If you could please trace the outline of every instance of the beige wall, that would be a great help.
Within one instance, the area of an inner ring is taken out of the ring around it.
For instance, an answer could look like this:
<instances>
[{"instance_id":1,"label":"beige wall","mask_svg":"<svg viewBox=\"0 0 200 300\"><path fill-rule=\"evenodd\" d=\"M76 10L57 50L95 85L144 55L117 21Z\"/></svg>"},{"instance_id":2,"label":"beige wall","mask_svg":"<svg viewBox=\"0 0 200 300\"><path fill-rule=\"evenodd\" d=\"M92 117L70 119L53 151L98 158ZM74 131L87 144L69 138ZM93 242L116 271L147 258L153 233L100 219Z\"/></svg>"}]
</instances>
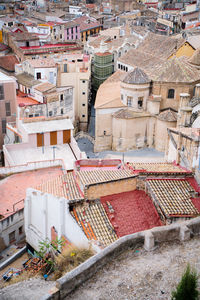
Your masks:
<instances>
[{"instance_id":1,"label":"beige wall","mask_svg":"<svg viewBox=\"0 0 200 300\"><path fill-rule=\"evenodd\" d=\"M113 118L113 135L112 148L113 150L122 151L126 151L131 149L140 148L147 146L147 145L152 146L153 142L154 123L155 121L153 117L150 117L146 116L148 117L144 117L129 119L123 119Z\"/></svg>"},{"instance_id":2,"label":"beige wall","mask_svg":"<svg viewBox=\"0 0 200 300\"><path fill-rule=\"evenodd\" d=\"M152 94L157 95L161 95L162 100L161 101L160 109L162 110L162 109L170 107L176 110L178 110L178 109L180 102L180 93L186 93L190 94L191 98L193 95L193 90L196 84L197 83L191 84L182 84L176 83L178 84L172 83L173 84L167 83L154 83L153 85ZM173 99L169 99L167 98L169 89L175 89L175 98Z\"/></svg>"},{"instance_id":3,"label":"beige wall","mask_svg":"<svg viewBox=\"0 0 200 300\"><path fill-rule=\"evenodd\" d=\"M78 118L80 121L80 128L81 130L85 130L87 129L88 119L88 101L90 89L90 71L84 72L80 72L74 69L70 66L69 71L69 73L63 73L61 70L60 78L60 82L58 82L57 86L60 87L69 86L73 86L74 88L74 102L75 118ZM72 69L72 72L70 72L70 69Z\"/></svg>"},{"instance_id":4,"label":"beige wall","mask_svg":"<svg viewBox=\"0 0 200 300\"><path fill-rule=\"evenodd\" d=\"M14 122L16 118L16 85L15 81L11 79L10 81L6 82L0 81L0 84L3 84L4 88L4 99L2 100L0 100L0 149L2 149L4 135L2 132L2 120L6 118L6 122ZM6 116L6 110L5 105L8 101L10 104L11 116Z\"/></svg>"},{"instance_id":5,"label":"beige wall","mask_svg":"<svg viewBox=\"0 0 200 300\"><path fill-rule=\"evenodd\" d=\"M128 178L130 179L117 180L117 181L99 184L94 185L90 186L89 187L87 191L87 199L92 200L105 196L120 193L125 192L132 191L136 189L136 183L137 179L135 178Z\"/></svg>"},{"instance_id":6,"label":"beige wall","mask_svg":"<svg viewBox=\"0 0 200 300\"><path fill-rule=\"evenodd\" d=\"M96 152L108 150L111 150L112 146L112 114L120 109L120 108L110 108L106 109L96 109L95 130L95 140L94 151ZM105 130L105 135L104 133Z\"/></svg>"},{"instance_id":7,"label":"beige wall","mask_svg":"<svg viewBox=\"0 0 200 300\"><path fill-rule=\"evenodd\" d=\"M156 150L164 152L165 151L167 146L166 142L168 138L167 128L175 128L177 123L178 122L167 122L160 120L157 117L156 121L155 134L155 148Z\"/></svg>"}]
</instances>

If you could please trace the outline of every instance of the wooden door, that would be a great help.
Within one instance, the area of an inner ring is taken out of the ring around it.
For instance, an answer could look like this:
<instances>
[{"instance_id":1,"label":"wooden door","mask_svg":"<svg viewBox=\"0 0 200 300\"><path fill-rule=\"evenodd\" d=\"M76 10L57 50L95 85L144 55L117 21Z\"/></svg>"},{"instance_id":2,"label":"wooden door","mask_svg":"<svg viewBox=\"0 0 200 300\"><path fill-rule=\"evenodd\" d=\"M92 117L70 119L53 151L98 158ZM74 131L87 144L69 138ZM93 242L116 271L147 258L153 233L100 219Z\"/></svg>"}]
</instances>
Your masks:
<instances>
[{"instance_id":1,"label":"wooden door","mask_svg":"<svg viewBox=\"0 0 200 300\"><path fill-rule=\"evenodd\" d=\"M55 132L50 132L50 145L57 145L57 131L53 131Z\"/></svg>"},{"instance_id":2,"label":"wooden door","mask_svg":"<svg viewBox=\"0 0 200 300\"><path fill-rule=\"evenodd\" d=\"M72 142L71 141L70 130L64 130L63 133L63 144L68 143Z\"/></svg>"},{"instance_id":3,"label":"wooden door","mask_svg":"<svg viewBox=\"0 0 200 300\"><path fill-rule=\"evenodd\" d=\"M44 142L44 138L43 134L39 133L37 133L37 147L39 147L43 146Z\"/></svg>"}]
</instances>

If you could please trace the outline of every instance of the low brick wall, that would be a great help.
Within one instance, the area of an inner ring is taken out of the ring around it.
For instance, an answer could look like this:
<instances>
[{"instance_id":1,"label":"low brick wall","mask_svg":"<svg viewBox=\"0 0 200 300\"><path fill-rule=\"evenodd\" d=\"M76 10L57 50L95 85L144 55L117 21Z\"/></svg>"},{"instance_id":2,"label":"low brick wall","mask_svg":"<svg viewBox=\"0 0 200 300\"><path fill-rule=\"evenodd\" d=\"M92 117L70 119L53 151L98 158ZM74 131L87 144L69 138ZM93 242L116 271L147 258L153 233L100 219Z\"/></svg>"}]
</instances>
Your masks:
<instances>
[{"instance_id":1,"label":"low brick wall","mask_svg":"<svg viewBox=\"0 0 200 300\"><path fill-rule=\"evenodd\" d=\"M99 253L95 255L73 270L62 277L56 281L56 287L55 291L50 291L46 296L42 298L44 300L49 299L58 300L63 299L84 282L93 276L96 272L113 259L117 257L121 253L129 248L134 248L143 245L148 252L154 249L156 242L157 244L169 241L174 241L178 240L185 241L189 239L194 235L200 235L200 217L197 218L187 221L179 223L166 226L158 227L148 230L126 236L122 237L112 244L104 249Z\"/></svg>"}]
</instances>

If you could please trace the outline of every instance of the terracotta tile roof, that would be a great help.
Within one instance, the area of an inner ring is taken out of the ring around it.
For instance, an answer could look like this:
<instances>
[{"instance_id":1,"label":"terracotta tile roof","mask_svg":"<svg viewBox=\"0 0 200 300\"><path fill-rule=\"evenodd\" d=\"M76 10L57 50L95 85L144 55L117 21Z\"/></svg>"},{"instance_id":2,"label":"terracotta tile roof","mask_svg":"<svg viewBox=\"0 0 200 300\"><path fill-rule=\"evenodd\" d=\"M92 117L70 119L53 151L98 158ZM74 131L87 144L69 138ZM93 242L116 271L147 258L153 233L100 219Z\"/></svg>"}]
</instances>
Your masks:
<instances>
[{"instance_id":1,"label":"terracotta tile roof","mask_svg":"<svg viewBox=\"0 0 200 300\"><path fill-rule=\"evenodd\" d=\"M147 180L147 187L151 195L154 200L159 206L166 217L174 216L178 217L185 216L195 216L199 213L193 204L191 200L192 196L195 192L195 190L186 179L153 179L151 180Z\"/></svg>"},{"instance_id":2,"label":"terracotta tile roof","mask_svg":"<svg viewBox=\"0 0 200 300\"><path fill-rule=\"evenodd\" d=\"M156 34L149 32L149 33L142 43L140 43L137 49L143 52L144 56L147 54L153 55L153 56L158 58L167 59L183 45L185 41L185 39L181 38L173 38L168 36Z\"/></svg>"},{"instance_id":3,"label":"terracotta tile roof","mask_svg":"<svg viewBox=\"0 0 200 300\"><path fill-rule=\"evenodd\" d=\"M33 76L26 73L22 73L22 74L15 75L16 78L19 84L21 84L27 87L31 87L37 85L41 83L41 81L37 80L35 80Z\"/></svg>"},{"instance_id":4,"label":"terracotta tile roof","mask_svg":"<svg viewBox=\"0 0 200 300\"><path fill-rule=\"evenodd\" d=\"M55 85L48 82L43 82L45 83L42 83L36 86L34 89L41 92L46 92L55 88L56 87Z\"/></svg>"},{"instance_id":5,"label":"terracotta tile roof","mask_svg":"<svg viewBox=\"0 0 200 300\"><path fill-rule=\"evenodd\" d=\"M168 109L164 111L159 114L157 118L160 120L170 122L176 122L177 120L177 113L170 109Z\"/></svg>"},{"instance_id":6,"label":"terracotta tile roof","mask_svg":"<svg viewBox=\"0 0 200 300\"><path fill-rule=\"evenodd\" d=\"M27 32L16 32L12 33L12 35L16 41L24 41L29 40L27 41L34 40L39 40L39 38L36 34Z\"/></svg>"},{"instance_id":7,"label":"terracotta tile roof","mask_svg":"<svg viewBox=\"0 0 200 300\"><path fill-rule=\"evenodd\" d=\"M138 67L141 69L150 77L152 68L154 68L158 65L160 65L163 61L164 60L160 58L153 55L153 52L152 54L146 53L143 51L136 49L130 49L128 52L118 59L119 63L123 63L129 65L133 67ZM149 73L150 70L150 75Z\"/></svg>"},{"instance_id":8,"label":"terracotta tile roof","mask_svg":"<svg viewBox=\"0 0 200 300\"><path fill-rule=\"evenodd\" d=\"M15 70L15 64L18 64L19 62L16 56L14 55L8 55L6 56L0 56L0 68L2 68L7 71L12 72L16 71Z\"/></svg>"},{"instance_id":9,"label":"terracotta tile roof","mask_svg":"<svg viewBox=\"0 0 200 300\"><path fill-rule=\"evenodd\" d=\"M128 192L107 196L101 198L101 202L115 230L118 237L149 229L156 226L161 226L162 223L150 197L143 191L136 190L134 191Z\"/></svg>"},{"instance_id":10,"label":"terracotta tile roof","mask_svg":"<svg viewBox=\"0 0 200 300\"><path fill-rule=\"evenodd\" d=\"M84 232L88 239L92 239L98 241L105 246L109 245L117 239L117 235L116 235L113 227L109 220L109 219L101 203L97 203L91 202L88 204L81 204L74 206L73 210L71 213L72 215L75 219Z\"/></svg>"},{"instance_id":11,"label":"terracotta tile roof","mask_svg":"<svg viewBox=\"0 0 200 300\"><path fill-rule=\"evenodd\" d=\"M197 49L191 57L190 56L189 62L194 65L200 66L200 48L198 49Z\"/></svg>"},{"instance_id":12,"label":"terracotta tile roof","mask_svg":"<svg viewBox=\"0 0 200 300\"><path fill-rule=\"evenodd\" d=\"M20 173L14 174L9 176L4 179L0 180L0 215L6 217L12 214L16 211L24 207L24 202L20 200L24 200L26 195L26 189L31 187L33 188L41 183L46 181L48 177L49 178L57 177L59 174L63 174L61 168L45 168L47 169L42 169Z\"/></svg>"},{"instance_id":13,"label":"terracotta tile roof","mask_svg":"<svg viewBox=\"0 0 200 300\"><path fill-rule=\"evenodd\" d=\"M183 168L178 165L171 163L128 163L127 165L130 169L135 171L136 172L138 171L152 173L186 173L190 172Z\"/></svg>"},{"instance_id":14,"label":"terracotta tile roof","mask_svg":"<svg viewBox=\"0 0 200 300\"><path fill-rule=\"evenodd\" d=\"M113 112L113 117L119 119L132 119L136 118L147 117L151 115L147 112L137 112L133 110L130 108L124 108L126 109L121 109L114 113Z\"/></svg>"},{"instance_id":15,"label":"terracotta tile roof","mask_svg":"<svg viewBox=\"0 0 200 300\"><path fill-rule=\"evenodd\" d=\"M123 80L124 83L131 84L145 84L150 82L150 80L147 75L146 75L144 71L143 71L137 67L135 69L128 72L128 73Z\"/></svg>"},{"instance_id":16,"label":"terracotta tile roof","mask_svg":"<svg viewBox=\"0 0 200 300\"><path fill-rule=\"evenodd\" d=\"M74 201L82 200L83 196L80 191L77 184L76 183L72 172L70 172L65 175L61 175L57 177L52 180L47 181L41 185L36 188L44 193L48 193L53 195L57 197L64 197L69 200L73 202Z\"/></svg>"},{"instance_id":17,"label":"terracotta tile roof","mask_svg":"<svg viewBox=\"0 0 200 300\"><path fill-rule=\"evenodd\" d=\"M78 24L80 24L80 30L81 32L84 31L94 28L100 27L101 25L97 20L91 17L85 16L84 16L74 19L74 23L75 22Z\"/></svg>"},{"instance_id":18,"label":"terracotta tile roof","mask_svg":"<svg viewBox=\"0 0 200 300\"><path fill-rule=\"evenodd\" d=\"M176 57L166 61L159 66L153 70L152 71L151 78L152 80L162 82L160 81L169 82L181 82L185 83L197 81L200 79L200 70L199 70L187 62L187 60L185 57L181 57L177 58Z\"/></svg>"},{"instance_id":19,"label":"terracotta tile roof","mask_svg":"<svg viewBox=\"0 0 200 300\"><path fill-rule=\"evenodd\" d=\"M31 59L27 60L30 65L35 68L51 68L56 66L54 59L50 58L41 58L39 59Z\"/></svg>"},{"instance_id":20,"label":"terracotta tile roof","mask_svg":"<svg viewBox=\"0 0 200 300\"><path fill-rule=\"evenodd\" d=\"M127 170L117 169L119 170L97 170L81 171L77 172L77 174L79 177L83 185L87 185L92 184L103 182L107 182L111 181L125 178L134 177L133 173L131 171Z\"/></svg>"},{"instance_id":21,"label":"terracotta tile roof","mask_svg":"<svg viewBox=\"0 0 200 300\"><path fill-rule=\"evenodd\" d=\"M35 100L30 97L29 97L25 94L20 91L18 91L16 99L17 99L17 103L18 105L23 103L25 105L35 105L40 104L39 102Z\"/></svg>"}]
</instances>

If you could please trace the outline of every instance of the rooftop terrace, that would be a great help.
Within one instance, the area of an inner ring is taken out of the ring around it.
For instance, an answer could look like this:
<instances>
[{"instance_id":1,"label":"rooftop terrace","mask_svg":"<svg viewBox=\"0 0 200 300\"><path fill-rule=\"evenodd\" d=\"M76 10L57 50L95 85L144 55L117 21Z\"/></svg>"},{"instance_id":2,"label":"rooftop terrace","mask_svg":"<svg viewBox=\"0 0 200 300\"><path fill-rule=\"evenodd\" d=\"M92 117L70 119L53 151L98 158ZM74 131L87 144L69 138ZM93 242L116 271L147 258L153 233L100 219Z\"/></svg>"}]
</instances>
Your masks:
<instances>
[{"instance_id":1,"label":"rooftop terrace","mask_svg":"<svg viewBox=\"0 0 200 300\"><path fill-rule=\"evenodd\" d=\"M54 178L62 174L61 168L55 167L57 168L52 167L52 168L39 169L37 170L14 174L9 176L4 179L0 180L0 214L7 217L12 214L17 210L24 208L24 202L20 200L26 199L25 198L27 188L36 186L44 182L49 178Z\"/></svg>"}]
</instances>

